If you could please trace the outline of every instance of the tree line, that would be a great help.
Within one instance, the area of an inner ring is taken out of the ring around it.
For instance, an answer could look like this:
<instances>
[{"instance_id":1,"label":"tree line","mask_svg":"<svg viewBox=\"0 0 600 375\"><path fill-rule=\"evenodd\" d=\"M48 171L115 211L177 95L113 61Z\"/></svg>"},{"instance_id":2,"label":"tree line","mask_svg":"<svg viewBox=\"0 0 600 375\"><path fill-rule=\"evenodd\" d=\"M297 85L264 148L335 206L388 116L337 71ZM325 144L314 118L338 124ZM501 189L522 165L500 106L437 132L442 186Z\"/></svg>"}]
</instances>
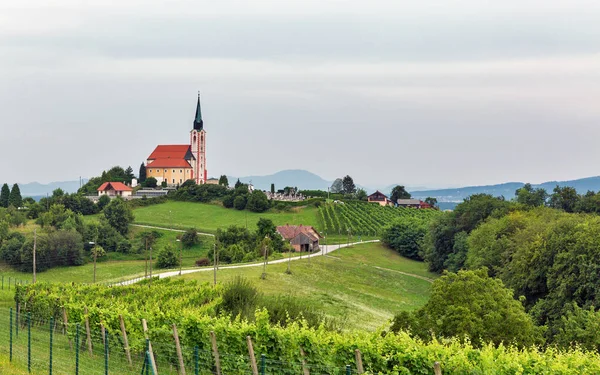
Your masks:
<instances>
[{"instance_id":1,"label":"tree line","mask_svg":"<svg viewBox=\"0 0 600 375\"><path fill-rule=\"evenodd\" d=\"M590 350L600 350L600 334L595 328L600 317L600 217L594 214L600 211L600 194L591 192L579 196L573 188L557 186L551 195L528 184L516 191L515 199L511 201L485 194L473 195L458 205L454 211L433 217L430 221L408 218L390 225L384 231L381 241L403 255L426 262L430 271L445 274L435 281L431 300L418 312L398 314L394 322L394 329L406 329L425 339L430 339L431 335L469 337L475 341L514 343L521 345L538 344L568 346L576 344Z\"/></svg>"}]
</instances>

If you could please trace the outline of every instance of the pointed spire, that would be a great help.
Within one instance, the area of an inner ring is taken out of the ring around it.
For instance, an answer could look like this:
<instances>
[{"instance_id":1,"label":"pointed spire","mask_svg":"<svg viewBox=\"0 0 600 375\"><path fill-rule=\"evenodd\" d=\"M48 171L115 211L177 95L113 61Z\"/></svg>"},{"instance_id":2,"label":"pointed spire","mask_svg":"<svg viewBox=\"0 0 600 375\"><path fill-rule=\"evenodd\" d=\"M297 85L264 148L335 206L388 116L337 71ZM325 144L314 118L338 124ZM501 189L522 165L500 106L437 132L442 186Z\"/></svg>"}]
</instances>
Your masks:
<instances>
[{"instance_id":1,"label":"pointed spire","mask_svg":"<svg viewBox=\"0 0 600 375\"><path fill-rule=\"evenodd\" d=\"M193 124L193 129L196 130L202 130L203 128L203 123L201 111L200 98L200 93L198 90L198 98L196 111L195 118Z\"/></svg>"}]
</instances>

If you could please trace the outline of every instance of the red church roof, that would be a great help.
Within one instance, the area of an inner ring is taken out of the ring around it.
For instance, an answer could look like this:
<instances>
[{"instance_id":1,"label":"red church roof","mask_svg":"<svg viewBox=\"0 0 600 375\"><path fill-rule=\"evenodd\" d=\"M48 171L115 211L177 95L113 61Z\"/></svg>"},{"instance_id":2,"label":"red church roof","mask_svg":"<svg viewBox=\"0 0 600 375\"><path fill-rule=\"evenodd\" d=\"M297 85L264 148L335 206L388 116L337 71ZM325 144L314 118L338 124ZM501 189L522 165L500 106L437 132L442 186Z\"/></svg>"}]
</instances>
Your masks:
<instances>
[{"instance_id":1,"label":"red church roof","mask_svg":"<svg viewBox=\"0 0 600 375\"><path fill-rule=\"evenodd\" d=\"M99 191L105 191L109 190L122 191L132 191L132 188L127 186L124 184L120 182L105 182L96 190Z\"/></svg>"},{"instance_id":2,"label":"red church roof","mask_svg":"<svg viewBox=\"0 0 600 375\"><path fill-rule=\"evenodd\" d=\"M193 168L185 159L175 158L159 158L154 160L147 164L147 168Z\"/></svg>"},{"instance_id":3,"label":"red church roof","mask_svg":"<svg viewBox=\"0 0 600 375\"><path fill-rule=\"evenodd\" d=\"M190 150L190 145L158 145L152 153L148 158L148 160L167 159L179 159L183 160L186 159L186 156Z\"/></svg>"}]
</instances>

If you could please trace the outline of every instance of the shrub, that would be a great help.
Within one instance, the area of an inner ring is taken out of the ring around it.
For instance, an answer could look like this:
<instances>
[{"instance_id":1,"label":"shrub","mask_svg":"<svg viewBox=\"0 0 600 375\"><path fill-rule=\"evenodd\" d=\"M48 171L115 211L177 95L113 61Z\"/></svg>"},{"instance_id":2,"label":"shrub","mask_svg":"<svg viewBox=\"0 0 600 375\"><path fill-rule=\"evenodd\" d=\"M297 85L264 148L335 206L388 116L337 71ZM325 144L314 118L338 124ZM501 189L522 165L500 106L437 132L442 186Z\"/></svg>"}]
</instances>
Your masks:
<instances>
[{"instance_id":1,"label":"shrub","mask_svg":"<svg viewBox=\"0 0 600 375\"><path fill-rule=\"evenodd\" d=\"M148 177L144 182L143 186L150 188L156 188L158 183L157 182L156 178L152 177Z\"/></svg>"},{"instance_id":2,"label":"shrub","mask_svg":"<svg viewBox=\"0 0 600 375\"><path fill-rule=\"evenodd\" d=\"M419 254L423 240L427 232L427 225L426 221L418 217L410 217L410 216L400 220L384 229L381 239L384 244L398 252L399 254L412 259L423 260Z\"/></svg>"},{"instance_id":3,"label":"shrub","mask_svg":"<svg viewBox=\"0 0 600 375\"><path fill-rule=\"evenodd\" d=\"M233 207L237 210L243 210L246 206L246 197L241 195L236 197L235 196Z\"/></svg>"},{"instance_id":4,"label":"shrub","mask_svg":"<svg viewBox=\"0 0 600 375\"><path fill-rule=\"evenodd\" d=\"M255 189L250 195L247 202L246 208L253 212L263 212L268 209L270 204L268 199L266 195L261 191Z\"/></svg>"},{"instance_id":5,"label":"shrub","mask_svg":"<svg viewBox=\"0 0 600 375\"><path fill-rule=\"evenodd\" d=\"M209 266L211 265L211 261L208 258L204 257L199 259L195 262L196 266L201 267Z\"/></svg>"},{"instance_id":6,"label":"shrub","mask_svg":"<svg viewBox=\"0 0 600 375\"><path fill-rule=\"evenodd\" d=\"M177 253L173 245L169 243L169 244L165 245L163 249L158 253L157 262L157 268L171 268L179 265L179 258Z\"/></svg>"},{"instance_id":7,"label":"shrub","mask_svg":"<svg viewBox=\"0 0 600 375\"><path fill-rule=\"evenodd\" d=\"M186 230L184 234L181 236L181 240L182 244L186 247L190 247L198 243L199 243L199 238L197 230L193 228L189 228L191 229Z\"/></svg>"},{"instance_id":8,"label":"shrub","mask_svg":"<svg viewBox=\"0 0 600 375\"><path fill-rule=\"evenodd\" d=\"M218 311L230 314L233 319L239 315L243 318L251 319L254 315L258 300L259 295L257 289L245 278L237 276L234 280L228 283L224 288L222 296L222 302L218 307Z\"/></svg>"},{"instance_id":9,"label":"shrub","mask_svg":"<svg viewBox=\"0 0 600 375\"><path fill-rule=\"evenodd\" d=\"M223 198L223 206L226 208L233 208L234 204L234 201L235 197L231 194L227 195Z\"/></svg>"}]
</instances>

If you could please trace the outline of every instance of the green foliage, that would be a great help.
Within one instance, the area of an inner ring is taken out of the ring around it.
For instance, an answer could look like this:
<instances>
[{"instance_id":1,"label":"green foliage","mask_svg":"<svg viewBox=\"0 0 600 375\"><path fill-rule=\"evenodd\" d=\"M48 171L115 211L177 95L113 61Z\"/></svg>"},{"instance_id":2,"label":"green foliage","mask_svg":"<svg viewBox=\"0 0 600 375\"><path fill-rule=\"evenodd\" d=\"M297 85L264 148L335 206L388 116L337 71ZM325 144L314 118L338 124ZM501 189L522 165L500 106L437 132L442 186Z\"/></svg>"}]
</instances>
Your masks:
<instances>
[{"instance_id":1,"label":"green foliage","mask_svg":"<svg viewBox=\"0 0 600 375\"><path fill-rule=\"evenodd\" d=\"M258 290L246 279L238 276L233 280L226 284L223 290L221 303L217 307L218 311L229 315L233 318L239 316L245 319L252 317L256 308L259 295Z\"/></svg>"},{"instance_id":2,"label":"green foliage","mask_svg":"<svg viewBox=\"0 0 600 375\"><path fill-rule=\"evenodd\" d=\"M18 184L15 183L12 187L11 191L9 195L9 199L8 204L14 206L12 207L18 208L22 206L22 198Z\"/></svg>"},{"instance_id":3,"label":"green foliage","mask_svg":"<svg viewBox=\"0 0 600 375\"><path fill-rule=\"evenodd\" d=\"M432 197L428 197L423 201L426 203L432 206L433 207L437 207L438 203L437 198Z\"/></svg>"},{"instance_id":4,"label":"green foliage","mask_svg":"<svg viewBox=\"0 0 600 375\"><path fill-rule=\"evenodd\" d=\"M246 196L240 195L238 196L236 196L233 202L233 208L235 208L237 210L244 210L246 206Z\"/></svg>"},{"instance_id":5,"label":"green foliage","mask_svg":"<svg viewBox=\"0 0 600 375\"><path fill-rule=\"evenodd\" d=\"M270 190L271 194L275 194L275 184L273 183L271 183Z\"/></svg>"},{"instance_id":6,"label":"green foliage","mask_svg":"<svg viewBox=\"0 0 600 375\"><path fill-rule=\"evenodd\" d=\"M393 202L397 202L398 199L409 199L411 198L411 194L407 192L404 186L396 185L392 190L390 198Z\"/></svg>"},{"instance_id":7,"label":"green foliage","mask_svg":"<svg viewBox=\"0 0 600 375\"><path fill-rule=\"evenodd\" d=\"M195 261L196 266L200 267L204 267L209 266L211 265L211 261L206 257L204 257L199 259Z\"/></svg>"},{"instance_id":8,"label":"green foliage","mask_svg":"<svg viewBox=\"0 0 600 375\"><path fill-rule=\"evenodd\" d=\"M530 183L526 183L523 187L516 190L515 193L515 198L517 202L525 206L530 207L535 207L544 206L548 197L546 190L542 188L534 189Z\"/></svg>"},{"instance_id":9,"label":"green foliage","mask_svg":"<svg viewBox=\"0 0 600 375\"><path fill-rule=\"evenodd\" d=\"M110 202L111 200L109 196L107 195L102 195L98 200L97 205L99 210L103 210Z\"/></svg>"},{"instance_id":10,"label":"green foliage","mask_svg":"<svg viewBox=\"0 0 600 375\"><path fill-rule=\"evenodd\" d=\"M129 230L129 224L133 222L134 216L131 210L124 200L119 197L112 199L110 203L103 209L104 216L109 224L118 232L122 235L126 235Z\"/></svg>"},{"instance_id":11,"label":"green foliage","mask_svg":"<svg viewBox=\"0 0 600 375\"><path fill-rule=\"evenodd\" d=\"M219 179L218 184L225 187L228 187L229 185L228 179L226 175L221 175Z\"/></svg>"},{"instance_id":12,"label":"green foliage","mask_svg":"<svg viewBox=\"0 0 600 375\"><path fill-rule=\"evenodd\" d=\"M501 217L514 207L513 204L501 198L494 197L486 194L480 194L471 196L458 205L453 212L444 214L433 221L430 226L429 231L426 237L423 249L423 258L427 262L431 271L436 272L440 272L448 267L451 262L454 269L459 269L463 267L463 264L456 263L461 259L461 256L452 256L461 247L455 247L455 236L461 232L469 233L490 216Z\"/></svg>"},{"instance_id":13,"label":"green foliage","mask_svg":"<svg viewBox=\"0 0 600 375\"><path fill-rule=\"evenodd\" d=\"M384 229L381 238L382 242L389 247L397 251L399 254L412 259L423 260L419 253L422 245L423 240L427 232L427 222L421 218L412 216L395 222Z\"/></svg>"},{"instance_id":14,"label":"green foliage","mask_svg":"<svg viewBox=\"0 0 600 375\"><path fill-rule=\"evenodd\" d=\"M343 188L343 193L349 195L353 195L356 191L356 187L352 178L348 175L347 175L343 178L342 182Z\"/></svg>"},{"instance_id":15,"label":"green foliage","mask_svg":"<svg viewBox=\"0 0 600 375\"><path fill-rule=\"evenodd\" d=\"M0 192L0 207L8 208L9 204L10 189L7 183L3 184L1 189Z\"/></svg>"},{"instance_id":16,"label":"green foliage","mask_svg":"<svg viewBox=\"0 0 600 375\"><path fill-rule=\"evenodd\" d=\"M432 334L438 337L456 337L465 339L470 338L474 344L478 346L490 342L498 345L502 343L509 344L515 344L520 347L542 343L542 329L535 326L530 316L526 313L522 304L514 299L512 291L504 286L501 280L488 277L486 269L474 271L460 271L456 273L448 273L434 281L430 299L424 307L414 313L397 315L393 325L393 330L406 329L425 340L430 338Z\"/></svg>"},{"instance_id":17,"label":"green foliage","mask_svg":"<svg viewBox=\"0 0 600 375\"><path fill-rule=\"evenodd\" d=\"M358 189L356 193L355 199L359 200L360 201L367 201L368 199L368 197L366 191L363 189Z\"/></svg>"},{"instance_id":18,"label":"green foliage","mask_svg":"<svg viewBox=\"0 0 600 375\"><path fill-rule=\"evenodd\" d=\"M557 185L554 189L553 193L550 197L549 203L550 207L563 210L566 212L573 212L577 206L579 199L579 197L575 188L569 187L561 187Z\"/></svg>"},{"instance_id":19,"label":"green foliage","mask_svg":"<svg viewBox=\"0 0 600 375\"><path fill-rule=\"evenodd\" d=\"M263 192L259 190L254 190L249 196L247 201L246 208L247 209L253 212L262 212L266 211L269 207L270 203L267 197ZM234 205L235 207L235 200Z\"/></svg>"},{"instance_id":20,"label":"green foliage","mask_svg":"<svg viewBox=\"0 0 600 375\"><path fill-rule=\"evenodd\" d=\"M146 167L144 163L141 163L140 167L139 168L139 183L143 185L147 178L147 171Z\"/></svg>"},{"instance_id":21,"label":"green foliage","mask_svg":"<svg viewBox=\"0 0 600 375\"><path fill-rule=\"evenodd\" d=\"M337 178L332 184L330 188L330 192L333 193L342 193L344 192L344 188L343 181L341 178Z\"/></svg>"},{"instance_id":22,"label":"green foliage","mask_svg":"<svg viewBox=\"0 0 600 375\"><path fill-rule=\"evenodd\" d=\"M562 347L578 346L586 350L597 352L600 350L600 312L596 311L594 306L590 305L588 309L582 309L574 302L565 314L556 325L556 334L554 338L556 343Z\"/></svg>"},{"instance_id":23,"label":"green foliage","mask_svg":"<svg viewBox=\"0 0 600 375\"><path fill-rule=\"evenodd\" d=\"M204 184L196 185L198 184L191 184L185 185L184 183L173 195L173 199L181 201L198 202L208 203L217 200L222 199L228 192L228 188L222 185Z\"/></svg>"},{"instance_id":24,"label":"green foliage","mask_svg":"<svg viewBox=\"0 0 600 375\"><path fill-rule=\"evenodd\" d=\"M144 184L143 186L150 188L156 188L158 185L157 179L154 177L147 177L144 182Z\"/></svg>"},{"instance_id":25,"label":"green foliage","mask_svg":"<svg viewBox=\"0 0 600 375\"><path fill-rule=\"evenodd\" d=\"M115 166L108 170L102 172L101 176L91 178L91 179L78 190L78 193L85 195L97 195L97 190L103 183L108 182L117 182L130 183L133 176L133 172L131 169L129 172L119 166Z\"/></svg>"},{"instance_id":26,"label":"green foliage","mask_svg":"<svg viewBox=\"0 0 600 375\"><path fill-rule=\"evenodd\" d=\"M181 241L184 246L189 248L199 243L200 240L198 234L197 230L193 228L189 228L191 229L186 230L182 236L181 237Z\"/></svg>"},{"instance_id":27,"label":"green foliage","mask_svg":"<svg viewBox=\"0 0 600 375\"><path fill-rule=\"evenodd\" d=\"M84 306L88 308L90 325L97 328L102 322L112 337L120 337L119 315L122 315L127 329L130 347L135 354L142 353L146 344L139 319L148 319L150 339L156 352L163 347L173 347L172 324L177 324L182 345L188 349L197 346L201 352L211 351L210 332L215 332L220 352L232 357L247 357L246 337L251 335L256 353L268 353L267 357L282 362L301 362L300 347L305 351L307 361L310 365L343 367L354 362L355 349L360 348L367 373L431 374L434 361L441 361L444 373L453 374L600 374L600 354L578 350L562 351L552 348L541 350L533 348L525 350L510 346L480 345L476 349L468 342L462 343L457 340L431 340L427 344L403 332L333 331L326 326L312 327L300 321L289 322L286 327L270 323L272 319L266 310L257 310L251 322L231 319L225 316L215 316L215 308L220 302L221 288L169 279L153 280L150 289L147 283L120 287L106 287L97 285L79 286L40 283L17 288L16 298L23 308L24 313L31 312L34 319L46 319L50 316L60 319L64 305L71 324L84 324ZM222 373L240 373L248 371L248 361L222 361ZM175 359L174 353L162 353L167 357Z\"/></svg>"},{"instance_id":28,"label":"green foliage","mask_svg":"<svg viewBox=\"0 0 600 375\"><path fill-rule=\"evenodd\" d=\"M179 255L172 243L168 243L158 252L157 261L157 268L172 268L180 265L179 259Z\"/></svg>"}]
</instances>

